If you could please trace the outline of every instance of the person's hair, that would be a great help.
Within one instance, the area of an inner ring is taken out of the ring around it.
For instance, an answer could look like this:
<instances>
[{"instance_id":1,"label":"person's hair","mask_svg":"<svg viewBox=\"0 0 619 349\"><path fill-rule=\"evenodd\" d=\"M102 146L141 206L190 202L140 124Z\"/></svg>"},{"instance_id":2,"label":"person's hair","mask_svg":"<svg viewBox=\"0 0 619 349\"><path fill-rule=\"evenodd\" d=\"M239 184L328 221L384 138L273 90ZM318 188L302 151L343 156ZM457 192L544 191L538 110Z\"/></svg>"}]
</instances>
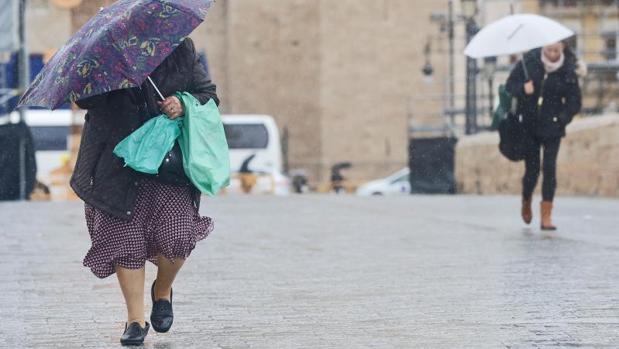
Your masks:
<instances>
[{"instance_id":1,"label":"person's hair","mask_svg":"<svg viewBox=\"0 0 619 349\"><path fill-rule=\"evenodd\" d=\"M564 54L566 58L571 58L575 62L577 61L577 57L575 52L570 42L567 39L562 41L564 49L563 50L563 54Z\"/></svg>"}]
</instances>

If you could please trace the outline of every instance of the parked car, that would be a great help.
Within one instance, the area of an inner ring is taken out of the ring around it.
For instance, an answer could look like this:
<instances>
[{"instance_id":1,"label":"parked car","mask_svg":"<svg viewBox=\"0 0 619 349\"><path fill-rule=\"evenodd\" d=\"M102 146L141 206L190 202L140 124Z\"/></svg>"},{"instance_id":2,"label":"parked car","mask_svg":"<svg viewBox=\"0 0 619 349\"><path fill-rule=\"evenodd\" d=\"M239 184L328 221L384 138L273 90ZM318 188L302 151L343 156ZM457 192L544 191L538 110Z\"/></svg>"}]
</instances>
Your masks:
<instances>
[{"instance_id":1,"label":"parked car","mask_svg":"<svg viewBox=\"0 0 619 349\"><path fill-rule=\"evenodd\" d=\"M393 174L381 179L371 181L358 187L356 194L361 196L382 195L405 195L410 193L410 169L407 167L398 171Z\"/></svg>"}]
</instances>

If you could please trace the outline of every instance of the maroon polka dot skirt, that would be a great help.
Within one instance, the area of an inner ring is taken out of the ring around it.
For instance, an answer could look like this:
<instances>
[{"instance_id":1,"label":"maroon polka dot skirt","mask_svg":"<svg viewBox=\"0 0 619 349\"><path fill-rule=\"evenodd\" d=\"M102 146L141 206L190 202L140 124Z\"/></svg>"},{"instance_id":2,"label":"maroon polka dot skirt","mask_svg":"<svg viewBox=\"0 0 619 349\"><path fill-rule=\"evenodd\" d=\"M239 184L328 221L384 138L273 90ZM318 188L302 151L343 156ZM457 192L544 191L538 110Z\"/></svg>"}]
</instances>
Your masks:
<instances>
[{"instance_id":1,"label":"maroon polka dot skirt","mask_svg":"<svg viewBox=\"0 0 619 349\"><path fill-rule=\"evenodd\" d=\"M89 267L97 277L102 278L112 275L115 271L115 265L130 269L142 269L147 259L157 265L157 255L161 254L169 260L188 257L198 241L206 238L213 229L213 223L210 217L201 217L193 204L190 188L173 186L146 179L139 183L132 221L126 221L108 214L86 203L85 210L86 221L91 240L91 247L83 261L84 266Z\"/></svg>"}]
</instances>

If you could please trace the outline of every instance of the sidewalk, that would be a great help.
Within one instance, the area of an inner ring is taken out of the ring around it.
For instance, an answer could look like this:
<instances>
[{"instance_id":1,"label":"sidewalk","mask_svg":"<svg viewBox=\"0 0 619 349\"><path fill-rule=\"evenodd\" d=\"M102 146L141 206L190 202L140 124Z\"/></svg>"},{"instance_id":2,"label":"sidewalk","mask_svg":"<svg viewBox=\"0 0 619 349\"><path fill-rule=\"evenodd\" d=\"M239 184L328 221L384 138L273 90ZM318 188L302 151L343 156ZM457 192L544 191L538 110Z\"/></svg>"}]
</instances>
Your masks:
<instances>
[{"instance_id":1,"label":"sidewalk","mask_svg":"<svg viewBox=\"0 0 619 349\"><path fill-rule=\"evenodd\" d=\"M401 198L336 196L262 197L226 197L204 200L202 212L215 218L215 232L199 244L179 276L174 292L175 322L170 334L149 333L145 348L449 348L618 347L619 332L619 201L606 199L558 198L555 219L561 230L555 233L539 233L537 215L532 229L525 228L519 220L519 199L515 197L423 196ZM0 203L0 319L0 348L120 348L118 341L124 326L124 304L115 276L100 281L80 264L90 244L83 218L83 206L79 203ZM147 289L154 278L154 266L147 264ZM146 311L150 313L150 300L147 295Z\"/></svg>"}]
</instances>

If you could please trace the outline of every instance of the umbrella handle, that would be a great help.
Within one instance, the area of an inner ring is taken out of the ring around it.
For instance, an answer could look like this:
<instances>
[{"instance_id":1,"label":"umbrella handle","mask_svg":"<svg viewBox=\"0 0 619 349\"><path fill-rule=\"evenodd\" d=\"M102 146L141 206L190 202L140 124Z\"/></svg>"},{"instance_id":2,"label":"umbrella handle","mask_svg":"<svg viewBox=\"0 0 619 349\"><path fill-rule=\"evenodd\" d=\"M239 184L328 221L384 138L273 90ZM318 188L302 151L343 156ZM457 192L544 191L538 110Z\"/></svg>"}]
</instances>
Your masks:
<instances>
[{"instance_id":1,"label":"umbrella handle","mask_svg":"<svg viewBox=\"0 0 619 349\"><path fill-rule=\"evenodd\" d=\"M529 75L528 70L525 63L525 59L524 54L521 60L521 62L524 72L525 78L525 82L529 81L530 80L530 76ZM150 77L149 78L150 80Z\"/></svg>"},{"instance_id":2,"label":"umbrella handle","mask_svg":"<svg viewBox=\"0 0 619 349\"><path fill-rule=\"evenodd\" d=\"M165 100L164 96L162 94L156 85L153 81L149 75L147 78L148 80L151 84L163 102L163 100Z\"/></svg>"}]
</instances>

